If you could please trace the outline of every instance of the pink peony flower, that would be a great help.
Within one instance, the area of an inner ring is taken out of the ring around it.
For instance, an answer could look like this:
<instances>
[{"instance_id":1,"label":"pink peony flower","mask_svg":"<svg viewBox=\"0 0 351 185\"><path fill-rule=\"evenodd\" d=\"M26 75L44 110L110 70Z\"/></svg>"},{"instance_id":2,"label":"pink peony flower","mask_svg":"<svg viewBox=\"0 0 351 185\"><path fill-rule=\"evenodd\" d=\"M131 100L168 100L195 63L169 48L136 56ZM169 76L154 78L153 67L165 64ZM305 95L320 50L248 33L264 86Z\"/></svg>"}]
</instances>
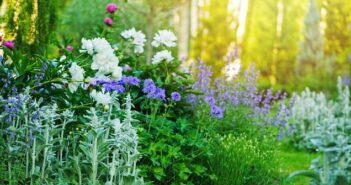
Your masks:
<instances>
[{"instance_id":1,"label":"pink peony flower","mask_svg":"<svg viewBox=\"0 0 351 185\"><path fill-rule=\"evenodd\" d=\"M74 46L69 45L65 48L69 51L72 52L74 48L72 47Z\"/></svg>"},{"instance_id":2,"label":"pink peony flower","mask_svg":"<svg viewBox=\"0 0 351 185\"><path fill-rule=\"evenodd\" d=\"M104 23L109 26L112 26L113 22L112 18L108 17L104 19Z\"/></svg>"},{"instance_id":3,"label":"pink peony flower","mask_svg":"<svg viewBox=\"0 0 351 185\"><path fill-rule=\"evenodd\" d=\"M106 8L107 12L108 12L112 14L114 13L118 10L118 6L114 3L109 3Z\"/></svg>"},{"instance_id":4,"label":"pink peony flower","mask_svg":"<svg viewBox=\"0 0 351 185\"><path fill-rule=\"evenodd\" d=\"M12 41L4 41L3 44L3 46L7 47L9 49L13 49L15 45L16 44Z\"/></svg>"}]
</instances>

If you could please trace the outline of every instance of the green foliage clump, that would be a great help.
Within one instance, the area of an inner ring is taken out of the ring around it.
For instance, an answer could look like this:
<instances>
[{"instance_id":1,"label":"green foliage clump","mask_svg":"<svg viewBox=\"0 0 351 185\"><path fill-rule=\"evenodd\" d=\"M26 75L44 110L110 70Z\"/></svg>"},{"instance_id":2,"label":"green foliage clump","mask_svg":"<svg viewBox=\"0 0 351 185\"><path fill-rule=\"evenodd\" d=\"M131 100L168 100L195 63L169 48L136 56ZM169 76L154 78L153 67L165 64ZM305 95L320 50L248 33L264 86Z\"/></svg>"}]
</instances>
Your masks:
<instances>
[{"instance_id":1,"label":"green foliage clump","mask_svg":"<svg viewBox=\"0 0 351 185\"><path fill-rule=\"evenodd\" d=\"M266 126L259 126L254 124L254 119L250 117L251 109L245 106L227 106L225 116L221 119L217 119L208 114L209 109L207 105L200 103L197 108L197 113L194 121L198 124L201 131L206 134L209 139L211 156L205 163L212 173L212 181L208 181L208 184L229 185L239 185L246 184L250 185L263 184L279 184L279 178L278 165L279 158L276 154L276 147L278 143L275 136L277 135L277 128Z\"/></svg>"},{"instance_id":2,"label":"green foliage clump","mask_svg":"<svg viewBox=\"0 0 351 185\"><path fill-rule=\"evenodd\" d=\"M211 167L217 178L214 184L223 185L268 185L275 184L277 173L276 174L277 160L275 154L274 143L268 138L261 140L249 137L244 134L240 136L234 136L231 134L222 136L218 135L211 144L213 155L210 160Z\"/></svg>"}]
</instances>

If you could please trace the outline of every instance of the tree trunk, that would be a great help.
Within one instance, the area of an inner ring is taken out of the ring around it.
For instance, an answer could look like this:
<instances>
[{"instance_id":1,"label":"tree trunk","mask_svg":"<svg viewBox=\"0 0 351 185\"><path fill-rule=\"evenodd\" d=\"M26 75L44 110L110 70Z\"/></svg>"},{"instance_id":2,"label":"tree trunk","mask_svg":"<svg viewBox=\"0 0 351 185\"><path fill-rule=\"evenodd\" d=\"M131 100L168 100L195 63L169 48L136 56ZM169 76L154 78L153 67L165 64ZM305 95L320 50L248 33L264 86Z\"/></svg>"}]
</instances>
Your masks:
<instances>
[{"instance_id":1,"label":"tree trunk","mask_svg":"<svg viewBox=\"0 0 351 185\"><path fill-rule=\"evenodd\" d=\"M152 41L154 32L155 22L154 23L155 12L154 8L151 6L149 14L147 15L148 25L147 29L147 33L146 38L147 36L146 51L146 63L149 64L150 64L151 59L152 55Z\"/></svg>"}]
</instances>

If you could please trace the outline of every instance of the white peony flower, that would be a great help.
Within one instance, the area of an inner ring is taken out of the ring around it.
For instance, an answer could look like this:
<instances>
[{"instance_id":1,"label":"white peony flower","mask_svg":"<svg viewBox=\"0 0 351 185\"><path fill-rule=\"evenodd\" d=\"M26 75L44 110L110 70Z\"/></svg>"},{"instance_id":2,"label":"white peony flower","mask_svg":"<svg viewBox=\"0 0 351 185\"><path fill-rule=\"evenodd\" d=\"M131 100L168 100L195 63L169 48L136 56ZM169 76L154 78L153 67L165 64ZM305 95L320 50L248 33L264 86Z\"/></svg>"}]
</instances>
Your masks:
<instances>
[{"instance_id":1,"label":"white peony flower","mask_svg":"<svg viewBox=\"0 0 351 185\"><path fill-rule=\"evenodd\" d=\"M121 35L123 38L128 39L132 39L132 44L133 42L135 49L134 47L134 52L139 54L144 52L144 46L146 41L145 36L141 31L136 31L135 28L133 28L122 32Z\"/></svg>"},{"instance_id":2,"label":"white peony flower","mask_svg":"<svg viewBox=\"0 0 351 185\"><path fill-rule=\"evenodd\" d=\"M89 55L93 55L94 53L94 49L93 44L91 40L88 40L84 38L82 38L82 49L80 51L81 53L85 53L86 51Z\"/></svg>"},{"instance_id":3,"label":"white peony flower","mask_svg":"<svg viewBox=\"0 0 351 185\"><path fill-rule=\"evenodd\" d=\"M69 69L69 72L72 78L71 78L72 80L73 81L68 84L69 90L73 93L75 92L82 83L84 79L84 74L85 72L83 68L82 68L74 62Z\"/></svg>"},{"instance_id":4,"label":"white peony flower","mask_svg":"<svg viewBox=\"0 0 351 185\"><path fill-rule=\"evenodd\" d=\"M112 53L99 53L93 56L93 61L91 65L91 69L96 70L98 70L98 73L103 74L107 74L112 73L115 66L118 66L119 62L118 58Z\"/></svg>"},{"instance_id":5,"label":"white peony flower","mask_svg":"<svg viewBox=\"0 0 351 185\"><path fill-rule=\"evenodd\" d=\"M111 103L112 102L112 98L109 93L99 92L98 92L95 90L93 90L90 94L90 95L97 103L98 104L107 105Z\"/></svg>"},{"instance_id":6,"label":"white peony flower","mask_svg":"<svg viewBox=\"0 0 351 185\"><path fill-rule=\"evenodd\" d=\"M114 51L110 44L106 39L102 38L96 38L92 40L93 47L95 52L98 53L105 53L110 54L114 52Z\"/></svg>"},{"instance_id":7,"label":"white peony flower","mask_svg":"<svg viewBox=\"0 0 351 185\"><path fill-rule=\"evenodd\" d=\"M174 59L170 51L166 50L162 50L164 51L157 52L153 57L151 61L152 64L158 64L163 61L165 61L169 63L170 62Z\"/></svg>"},{"instance_id":8,"label":"white peony flower","mask_svg":"<svg viewBox=\"0 0 351 185\"><path fill-rule=\"evenodd\" d=\"M122 74L123 68L122 68L118 66L114 66L112 69L112 76L111 74L112 78L113 79L118 81L121 80L122 76Z\"/></svg>"},{"instance_id":9,"label":"white peony flower","mask_svg":"<svg viewBox=\"0 0 351 185\"><path fill-rule=\"evenodd\" d=\"M120 80L122 76L122 68L118 66L119 62L119 60L114 53L114 50L106 39L102 38L94 38L96 39L89 40L83 39L82 42L83 44L81 52L87 52L92 54L93 56L93 61L90 68L97 71L95 75L97 77L106 77L106 75L111 75L113 79Z\"/></svg>"},{"instance_id":10,"label":"white peony flower","mask_svg":"<svg viewBox=\"0 0 351 185\"><path fill-rule=\"evenodd\" d=\"M157 47L162 46L160 45L165 45L167 47L175 47L177 39L175 35L172 31L166 30L161 30L155 35L153 39L152 46Z\"/></svg>"}]
</instances>

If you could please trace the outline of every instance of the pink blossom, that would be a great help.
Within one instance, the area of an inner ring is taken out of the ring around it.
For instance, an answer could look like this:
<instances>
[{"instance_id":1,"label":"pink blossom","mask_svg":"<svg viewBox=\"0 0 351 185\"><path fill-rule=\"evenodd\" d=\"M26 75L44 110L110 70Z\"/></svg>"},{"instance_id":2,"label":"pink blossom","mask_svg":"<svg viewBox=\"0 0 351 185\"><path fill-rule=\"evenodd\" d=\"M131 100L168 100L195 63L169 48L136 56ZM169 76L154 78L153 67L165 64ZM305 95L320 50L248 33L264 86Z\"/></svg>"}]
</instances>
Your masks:
<instances>
[{"instance_id":1,"label":"pink blossom","mask_svg":"<svg viewBox=\"0 0 351 185\"><path fill-rule=\"evenodd\" d=\"M3 46L7 47L9 49L13 49L15 45L16 44L12 41L4 41L3 44Z\"/></svg>"},{"instance_id":2,"label":"pink blossom","mask_svg":"<svg viewBox=\"0 0 351 185\"><path fill-rule=\"evenodd\" d=\"M109 26L112 26L113 22L112 18L108 17L107 16L104 20L104 23Z\"/></svg>"},{"instance_id":3,"label":"pink blossom","mask_svg":"<svg viewBox=\"0 0 351 185\"><path fill-rule=\"evenodd\" d=\"M74 46L69 45L65 48L69 51L72 52L74 48L72 47Z\"/></svg>"},{"instance_id":4,"label":"pink blossom","mask_svg":"<svg viewBox=\"0 0 351 185\"><path fill-rule=\"evenodd\" d=\"M109 3L106 8L107 12L108 12L112 14L114 13L118 10L118 6L114 3Z\"/></svg>"},{"instance_id":5,"label":"pink blossom","mask_svg":"<svg viewBox=\"0 0 351 185\"><path fill-rule=\"evenodd\" d=\"M125 64L125 66L123 68L124 71L131 71L133 69L127 64Z\"/></svg>"}]
</instances>

